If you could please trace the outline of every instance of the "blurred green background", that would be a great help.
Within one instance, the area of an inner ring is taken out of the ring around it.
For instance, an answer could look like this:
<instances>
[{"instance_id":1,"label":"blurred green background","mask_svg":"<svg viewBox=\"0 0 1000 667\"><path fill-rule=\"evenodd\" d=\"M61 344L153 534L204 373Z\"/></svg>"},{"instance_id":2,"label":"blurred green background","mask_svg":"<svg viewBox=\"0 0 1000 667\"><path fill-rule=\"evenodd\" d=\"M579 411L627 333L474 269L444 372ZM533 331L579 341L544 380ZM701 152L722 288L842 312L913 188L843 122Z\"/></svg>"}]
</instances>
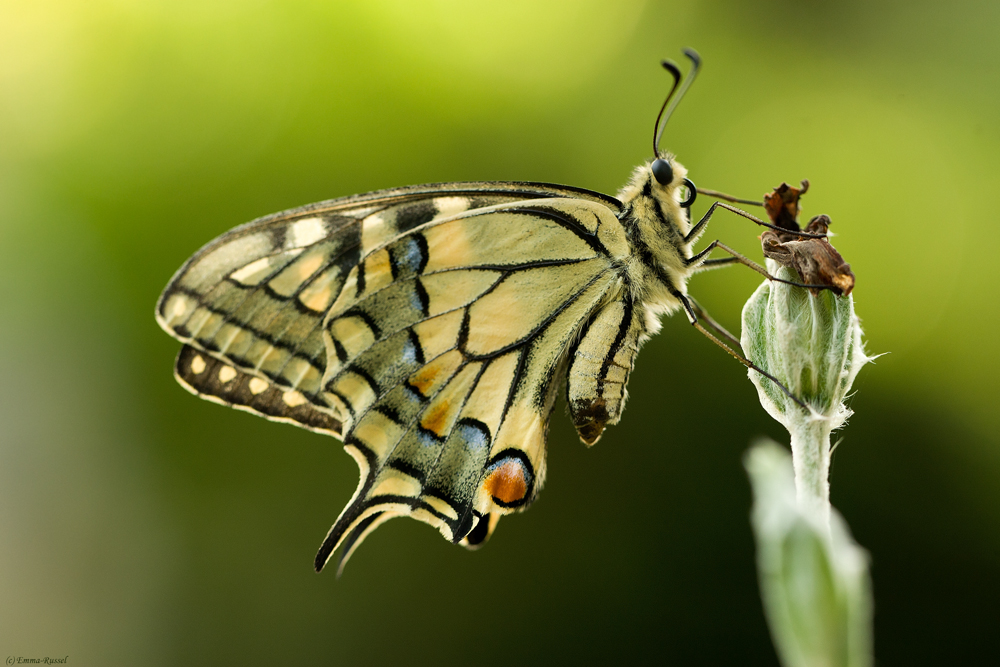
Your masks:
<instances>
[{"instance_id":1,"label":"blurred green background","mask_svg":"<svg viewBox=\"0 0 1000 667\"><path fill-rule=\"evenodd\" d=\"M857 273L856 301L871 352L890 352L860 374L852 419L834 458L831 496L872 558L878 664L966 664L996 656L1000 609L1000 436L996 422L999 374L995 194L1000 184L1000 3L864 2L581 0L558 2L182 0L15 0L0 5L0 656L68 656L73 664L590 664L639 659L681 664L776 664L758 598L742 453L757 434L788 438L763 412L743 369L675 316L640 355L625 418L591 451L579 444L560 405L551 425L548 486L528 513L507 519L480 553L465 552L417 521L393 521L367 540L340 581L310 568L317 546L357 484L356 466L336 441L195 399L171 379L176 344L153 323L153 303L175 269L202 244L238 223L298 204L396 185L451 180L541 180L615 192L649 151L653 120L670 81L657 62L694 46L705 58L704 71L663 136L700 186L757 197L782 181L812 180L803 214L829 213L838 246ZM735 267L693 279L690 290L732 329L758 279ZM723 212L714 219L709 234L760 258L755 227Z\"/></svg>"}]
</instances>

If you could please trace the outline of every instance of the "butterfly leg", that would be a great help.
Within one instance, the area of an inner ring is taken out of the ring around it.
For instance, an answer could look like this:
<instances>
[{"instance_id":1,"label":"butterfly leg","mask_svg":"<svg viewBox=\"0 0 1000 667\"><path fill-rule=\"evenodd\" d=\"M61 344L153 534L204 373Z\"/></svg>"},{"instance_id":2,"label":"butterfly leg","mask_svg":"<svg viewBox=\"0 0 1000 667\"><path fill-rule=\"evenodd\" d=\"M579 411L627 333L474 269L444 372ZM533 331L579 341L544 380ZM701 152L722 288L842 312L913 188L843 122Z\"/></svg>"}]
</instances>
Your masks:
<instances>
[{"instance_id":1,"label":"butterfly leg","mask_svg":"<svg viewBox=\"0 0 1000 667\"><path fill-rule=\"evenodd\" d=\"M694 299L688 295L687 297L690 301L692 307L698 319L706 324L732 344L739 347L741 344L738 338L737 338L712 318L704 308Z\"/></svg>"},{"instance_id":2,"label":"butterfly leg","mask_svg":"<svg viewBox=\"0 0 1000 667\"><path fill-rule=\"evenodd\" d=\"M740 262L734 257L725 257L727 258L711 259L706 259L692 272L699 273L735 264Z\"/></svg>"},{"instance_id":3,"label":"butterfly leg","mask_svg":"<svg viewBox=\"0 0 1000 667\"><path fill-rule=\"evenodd\" d=\"M689 232L684 238L685 243L692 243L697 240L704 230L716 209L720 207L730 211L753 222L758 225L780 232L787 233L793 231L766 222L755 216L741 209L719 201L715 201L702 218ZM814 234L801 231L795 231L795 235L805 238L827 238L826 234Z\"/></svg>"},{"instance_id":4,"label":"butterfly leg","mask_svg":"<svg viewBox=\"0 0 1000 667\"><path fill-rule=\"evenodd\" d=\"M686 260L686 264L697 272L704 263L710 261L705 258L717 247L733 256L730 261L744 265L759 273L769 280L799 287L814 289L835 289L832 285L808 284L785 280L772 275L762 266L721 242L717 239L711 243L702 251Z\"/></svg>"},{"instance_id":5,"label":"butterfly leg","mask_svg":"<svg viewBox=\"0 0 1000 667\"><path fill-rule=\"evenodd\" d=\"M673 295L680 301L684 308L690 323L700 332L748 368L754 370L770 380L784 393L801 407L808 411L808 406L791 392L788 388L772 375L760 368L751 361L727 345L702 325L698 313L705 314L703 309L696 305L691 298L677 291L672 291ZM712 319L706 317L706 324ZM725 331L721 326L718 330ZM714 321L709 325L714 327ZM734 340L734 336L728 335Z\"/></svg>"},{"instance_id":6,"label":"butterfly leg","mask_svg":"<svg viewBox=\"0 0 1000 667\"><path fill-rule=\"evenodd\" d=\"M728 201L734 203L757 206L763 206L763 202L754 200L740 198L722 192L709 189L697 188L697 193L707 196Z\"/></svg>"}]
</instances>

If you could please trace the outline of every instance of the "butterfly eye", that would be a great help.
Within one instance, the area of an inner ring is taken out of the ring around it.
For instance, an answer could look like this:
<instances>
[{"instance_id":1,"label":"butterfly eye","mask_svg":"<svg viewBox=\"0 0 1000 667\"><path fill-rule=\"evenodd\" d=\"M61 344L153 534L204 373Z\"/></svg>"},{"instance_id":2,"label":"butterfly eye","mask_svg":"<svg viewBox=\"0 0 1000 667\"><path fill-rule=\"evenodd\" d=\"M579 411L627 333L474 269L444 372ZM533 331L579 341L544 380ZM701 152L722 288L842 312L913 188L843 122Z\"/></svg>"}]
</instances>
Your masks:
<instances>
[{"instance_id":1,"label":"butterfly eye","mask_svg":"<svg viewBox=\"0 0 1000 667\"><path fill-rule=\"evenodd\" d=\"M656 180L662 185L668 185L673 179L673 171L669 162L659 158L654 160L651 166L651 169Z\"/></svg>"}]
</instances>

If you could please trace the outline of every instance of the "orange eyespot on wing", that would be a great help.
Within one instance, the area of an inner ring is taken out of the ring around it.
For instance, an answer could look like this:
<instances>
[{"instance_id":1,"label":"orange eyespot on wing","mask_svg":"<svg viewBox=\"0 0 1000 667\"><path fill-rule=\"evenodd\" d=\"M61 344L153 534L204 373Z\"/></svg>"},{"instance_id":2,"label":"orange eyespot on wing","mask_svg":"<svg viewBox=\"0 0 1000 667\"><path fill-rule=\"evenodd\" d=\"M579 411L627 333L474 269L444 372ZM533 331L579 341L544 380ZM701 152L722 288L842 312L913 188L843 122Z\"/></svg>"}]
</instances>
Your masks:
<instances>
[{"instance_id":1,"label":"orange eyespot on wing","mask_svg":"<svg viewBox=\"0 0 1000 667\"><path fill-rule=\"evenodd\" d=\"M483 486L497 504L503 507L516 507L522 504L530 497L534 482L534 476L530 462L521 450L509 449L498 454L487 466Z\"/></svg>"}]
</instances>

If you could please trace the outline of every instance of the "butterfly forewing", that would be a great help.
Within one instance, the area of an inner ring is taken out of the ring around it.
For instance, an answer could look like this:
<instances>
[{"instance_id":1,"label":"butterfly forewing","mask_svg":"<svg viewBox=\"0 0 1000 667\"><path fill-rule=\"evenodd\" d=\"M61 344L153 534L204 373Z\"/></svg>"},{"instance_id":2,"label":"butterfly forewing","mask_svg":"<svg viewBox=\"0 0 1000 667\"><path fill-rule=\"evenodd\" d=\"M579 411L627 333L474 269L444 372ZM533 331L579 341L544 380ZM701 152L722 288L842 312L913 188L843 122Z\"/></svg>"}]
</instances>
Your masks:
<instances>
[{"instance_id":1,"label":"butterfly forewing","mask_svg":"<svg viewBox=\"0 0 1000 667\"><path fill-rule=\"evenodd\" d=\"M545 475L544 440L555 393L565 372L567 351L598 308L620 299L624 288L616 267L629 252L616 200L594 193L548 185L472 183L406 188L326 202L259 220L229 232L199 251L176 275L162 296L156 313L163 328L187 344L178 361L178 378L199 394L276 419L339 435L361 468L361 484L328 535L316 560L319 569L342 542L342 562L371 530L389 518L407 514L437 527L450 540L473 546L485 541L500 515L528 505L541 486Z\"/></svg>"}]
</instances>

